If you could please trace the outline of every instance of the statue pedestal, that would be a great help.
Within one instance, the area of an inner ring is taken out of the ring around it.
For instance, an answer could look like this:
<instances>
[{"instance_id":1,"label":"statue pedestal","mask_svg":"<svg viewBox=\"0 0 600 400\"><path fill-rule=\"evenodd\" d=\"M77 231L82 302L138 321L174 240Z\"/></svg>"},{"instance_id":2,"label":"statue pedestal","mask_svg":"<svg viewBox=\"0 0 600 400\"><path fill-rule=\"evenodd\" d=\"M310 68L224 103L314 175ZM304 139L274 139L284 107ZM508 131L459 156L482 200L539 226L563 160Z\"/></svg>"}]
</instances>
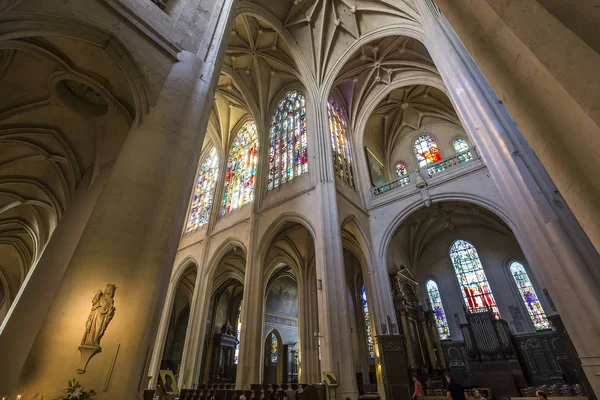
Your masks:
<instances>
[{"instance_id":1,"label":"statue pedestal","mask_svg":"<svg viewBox=\"0 0 600 400\"><path fill-rule=\"evenodd\" d=\"M78 347L81 355L80 363L76 371L80 374L86 373L86 368L89 361L94 355L102 351L101 346L89 346L83 345Z\"/></svg>"}]
</instances>

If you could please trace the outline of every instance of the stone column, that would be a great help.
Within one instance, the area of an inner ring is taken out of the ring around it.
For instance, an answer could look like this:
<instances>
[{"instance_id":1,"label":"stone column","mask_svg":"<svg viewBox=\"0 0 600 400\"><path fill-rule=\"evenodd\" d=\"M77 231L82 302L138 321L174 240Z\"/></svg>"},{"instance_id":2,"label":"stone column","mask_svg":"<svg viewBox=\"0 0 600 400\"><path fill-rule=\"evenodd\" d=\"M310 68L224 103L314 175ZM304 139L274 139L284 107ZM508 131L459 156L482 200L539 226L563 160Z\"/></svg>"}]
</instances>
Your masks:
<instances>
[{"instance_id":1,"label":"stone column","mask_svg":"<svg viewBox=\"0 0 600 400\"><path fill-rule=\"evenodd\" d=\"M320 96L314 107L314 119L309 121L309 129L314 129L316 145L315 147L318 179L316 190L320 203L315 245L316 269L316 277L321 283L321 289L317 291L319 310L319 327L321 338L321 371L330 371L336 374L339 384L336 390L336 399L343 400L347 398L354 400L358 397L352 347L352 341L346 293L346 282L341 237L341 229L338 214L335 173L332 158L331 142L327 109L327 94Z\"/></svg>"},{"instance_id":2,"label":"stone column","mask_svg":"<svg viewBox=\"0 0 600 400\"><path fill-rule=\"evenodd\" d=\"M253 213L250 220L251 229L249 247L247 255L244 288L244 295L242 307L242 314L243 318L241 330L240 350L236 376L236 389L249 389L251 384L262 384L262 353L264 345L263 335L265 283L263 267L261 261L263 255L257 252L256 232L258 224L256 220L257 214Z\"/></svg>"},{"instance_id":3,"label":"stone column","mask_svg":"<svg viewBox=\"0 0 600 400\"><path fill-rule=\"evenodd\" d=\"M186 52L180 52L170 72L155 105L142 120L141 124L130 131L87 226L21 374L20 384L11 394L23 393L25 398L32 398L37 394L50 398L57 397L66 381L75 375L80 361L78 352L95 292L104 289L108 283L116 285L115 301L116 312L101 340L102 352L92 357L85 374L78 376L84 386L100 393L99 399L135 399L142 388L151 347L182 227L210 110L220 60L214 55L205 62ZM222 37L216 41L215 52L221 47Z\"/></svg>"},{"instance_id":4,"label":"stone column","mask_svg":"<svg viewBox=\"0 0 600 400\"><path fill-rule=\"evenodd\" d=\"M600 357L596 347L600 340L600 319L590 317L589 310L600 309L600 289L598 273L598 254L590 249L588 240L573 220L567 208L554 191L552 183L544 174L543 168L524 139L521 133L448 23L431 2L420 3L426 35L425 43L448 89L449 94L466 130L470 135L488 168L509 213L513 229L535 275L548 289L582 360L584 370L596 392L600 392Z\"/></svg>"},{"instance_id":5,"label":"stone column","mask_svg":"<svg viewBox=\"0 0 600 400\"><path fill-rule=\"evenodd\" d=\"M316 273L314 265L303 271L304 275L301 281L303 286L302 290L303 294L299 306L299 324L300 366L301 368L299 380L300 383L315 383L321 381L320 377L317 339L313 334L319 331L318 324L318 313Z\"/></svg>"},{"instance_id":6,"label":"stone column","mask_svg":"<svg viewBox=\"0 0 600 400\"><path fill-rule=\"evenodd\" d=\"M86 225L102 189L107 174L110 168L106 167L95 180L94 184L90 187L91 170L81 181L70 202L66 211L55 230L40 259L33 266L21 288L0 330L0 352L4 361L0 363L0 395L8 394L17 388L19 375L44 319Z\"/></svg>"}]
</instances>

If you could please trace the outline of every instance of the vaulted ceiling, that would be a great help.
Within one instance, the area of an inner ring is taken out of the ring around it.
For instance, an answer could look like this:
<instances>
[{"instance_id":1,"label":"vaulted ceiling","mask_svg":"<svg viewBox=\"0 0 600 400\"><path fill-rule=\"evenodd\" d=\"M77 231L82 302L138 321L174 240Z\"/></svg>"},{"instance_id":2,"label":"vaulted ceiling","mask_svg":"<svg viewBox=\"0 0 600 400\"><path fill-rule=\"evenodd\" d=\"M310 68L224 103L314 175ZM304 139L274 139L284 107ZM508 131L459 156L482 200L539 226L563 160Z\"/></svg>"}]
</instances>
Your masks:
<instances>
[{"instance_id":1,"label":"vaulted ceiling","mask_svg":"<svg viewBox=\"0 0 600 400\"><path fill-rule=\"evenodd\" d=\"M134 102L126 77L107 51L88 43L62 37L39 37L23 40L10 40L0 43L0 85L2 92L0 99L0 282L8 299L12 301L32 264L37 260L81 183L88 185L96 178L103 165L115 157L134 119Z\"/></svg>"},{"instance_id":2,"label":"vaulted ceiling","mask_svg":"<svg viewBox=\"0 0 600 400\"><path fill-rule=\"evenodd\" d=\"M407 218L398 228L391 239L388 249L388 269L391 274L403 264L411 270L417 265L420 258L424 253L429 245L446 232L469 228L475 228L495 231L507 237L515 237L509 227L494 213L480 206L465 202L449 201L434 204L430 207L419 209Z\"/></svg>"}]
</instances>

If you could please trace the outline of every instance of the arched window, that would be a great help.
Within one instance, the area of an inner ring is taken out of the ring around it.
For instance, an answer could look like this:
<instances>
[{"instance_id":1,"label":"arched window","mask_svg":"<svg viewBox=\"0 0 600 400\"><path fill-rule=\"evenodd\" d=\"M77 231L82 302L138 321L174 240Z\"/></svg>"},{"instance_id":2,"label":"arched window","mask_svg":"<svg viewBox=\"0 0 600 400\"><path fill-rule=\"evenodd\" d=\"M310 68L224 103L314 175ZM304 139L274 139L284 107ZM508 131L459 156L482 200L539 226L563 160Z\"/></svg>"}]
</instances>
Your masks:
<instances>
[{"instance_id":1,"label":"arched window","mask_svg":"<svg viewBox=\"0 0 600 400\"><path fill-rule=\"evenodd\" d=\"M465 139L461 137L457 137L453 142L453 147L456 153L460 153L469 149L469 145Z\"/></svg>"},{"instance_id":2,"label":"arched window","mask_svg":"<svg viewBox=\"0 0 600 400\"><path fill-rule=\"evenodd\" d=\"M470 311L480 311L491 308L497 317L500 317L499 311L486 276L479 258L476 248L469 242L462 240L456 240L450 250L450 255L461 289L465 303Z\"/></svg>"},{"instance_id":3,"label":"arched window","mask_svg":"<svg viewBox=\"0 0 600 400\"><path fill-rule=\"evenodd\" d=\"M252 121L247 121L237 134L233 142L230 150L225 179L225 185L223 205L221 213L223 215L252 201L254 196L254 188L258 151L258 137L255 123Z\"/></svg>"},{"instance_id":4,"label":"arched window","mask_svg":"<svg viewBox=\"0 0 600 400\"><path fill-rule=\"evenodd\" d=\"M241 337L241 330L242 318L241 314L242 306L242 302L240 302L240 303L237 316L236 333L236 338L237 340L235 348L234 357L234 364L238 364L239 360L239 353Z\"/></svg>"},{"instance_id":5,"label":"arched window","mask_svg":"<svg viewBox=\"0 0 600 400\"><path fill-rule=\"evenodd\" d=\"M395 171L398 178L402 177L407 176L408 172L407 171L406 165L405 165L401 163L397 163L395 167Z\"/></svg>"},{"instance_id":6,"label":"arched window","mask_svg":"<svg viewBox=\"0 0 600 400\"><path fill-rule=\"evenodd\" d=\"M329 98L328 105L328 116L330 128L333 155L333 159L336 175L354 189L354 181L352 159L350 145L347 135L347 123L337 103L331 98Z\"/></svg>"},{"instance_id":7,"label":"arched window","mask_svg":"<svg viewBox=\"0 0 600 400\"><path fill-rule=\"evenodd\" d=\"M515 261L510 264L510 271L513 277L524 302L525 306L534 325L536 330L550 329L550 324L540 303L537 295L529 278L524 266L520 263Z\"/></svg>"},{"instance_id":8,"label":"arched window","mask_svg":"<svg viewBox=\"0 0 600 400\"><path fill-rule=\"evenodd\" d=\"M441 160L441 156L439 152L438 147L433 137L426 135L422 135L417 138L414 145L414 151L418 161L419 167L423 167Z\"/></svg>"},{"instance_id":9,"label":"arched window","mask_svg":"<svg viewBox=\"0 0 600 400\"><path fill-rule=\"evenodd\" d=\"M367 301L367 296L365 287L363 284L361 291L361 296L363 315L365 321L367 338L368 342L368 349L371 360L375 358L374 347L374 343L372 335L371 326L371 321Z\"/></svg>"},{"instance_id":10,"label":"arched window","mask_svg":"<svg viewBox=\"0 0 600 400\"><path fill-rule=\"evenodd\" d=\"M307 158L306 117L304 96L296 91L292 91L281 101L274 114L270 131L270 141L268 191L308 171Z\"/></svg>"},{"instance_id":11,"label":"arched window","mask_svg":"<svg viewBox=\"0 0 600 400\"><path fill-rule=\"evenodd\" d=\"M273 331L271 334L271 340L270 359L271 363L275 364L278 360L279 348L279 344L278 339L275 333Z\"/></svg>"},{"instance_id":12,"label":"arched window","mask_svg":"<svg viewBox=\"0 0 600 400\"><path fill-rule=\"evenodd\" d=\"M197 181L194 193L186 232L194 230L208 222L213 201L214 190L218 176L219 164L219 159L215 148L213 147L199 169Z\"/></svg>"},{"instance_id":13,"label":"arched window","mask_svg":"<svg viewBox=\"0 0 600 400\"><path fill-rule=\"evenodd\" d=\"M432 280L430 280L426 283L426 287L430 302L435 316L436 326L441 340L446 340L450 339L449 327L446 317L437 283Z\"/></svg>"}]
</instances>

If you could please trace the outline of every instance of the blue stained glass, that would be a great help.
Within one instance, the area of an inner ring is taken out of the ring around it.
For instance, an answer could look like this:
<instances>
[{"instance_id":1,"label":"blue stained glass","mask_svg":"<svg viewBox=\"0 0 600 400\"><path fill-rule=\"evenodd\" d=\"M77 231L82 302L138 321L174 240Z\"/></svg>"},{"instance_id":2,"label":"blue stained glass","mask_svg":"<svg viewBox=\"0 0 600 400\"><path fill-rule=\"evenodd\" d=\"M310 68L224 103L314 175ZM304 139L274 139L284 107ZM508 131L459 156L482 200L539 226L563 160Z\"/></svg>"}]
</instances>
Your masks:
<instances>
[{"instance_id":1,"label":"blue stained glass","mask_svg":"<svg viewBox=\"0 0 600 400\"><path fill-rule=\"evenodd\" d=\"M278 106L273 117L270 133L271 139L271 146L269 154L268 190L274 189L280 185L291 180L295 177L307 172L307 167L308 161L306 155L306 149L307 145L306 136L306 126L305 105L304 96L296 91L293 91L288 93Z\"/></svg>"},{"instance_id":2,"label":"blue stained glass","mask_svg":"<svg viewBox=\"0 0 600 400\"><path fill-rule=\"evenodd\" d=\"M199 168L197 181L193 195L191 208L186 229L187 232L194 230L208 222L213 201L214 190L218 174L219 166L218 168L219 161L216 149L213 147L204 161Z\"/></svg>"},{"instance_id":3,"label":"blue stained glass","mask_svg":"<svg viewBox=\"0 0 600 400\"><path fill-rule=\"evenodd\" d=\"M368 309L367 296L365 287L363 284L361 291L361 299L362 303L363 315L365 322L368 346L369 355L371 359L375 359L374 345L374 341L372 335L370 314Z\"/></svg>"},{"instance_id":4,"label":"blue stained glass","mask_svg":"<svg viewBox=\"0 0 600 400\"><path fill-rule=\"evenodd\" d=\"M437 328L440 339L445 340L450 339L450 336L448 324L442 302L438 286L434 281L430 280L426 283L426 287L434 314Z\"/></svg>"},{"instance_id":5,"label":"blue stained glass","mask_svg":"<svg viewBox=\"0 0 600 400\"><path fill-rule=\"evenodd\" d=\"M536 330L543 330L551 328L550 324L542 307L524 266L517 262L512 262L510 266L510 270L526 308Z\"/></svg>"}]
</instances>

